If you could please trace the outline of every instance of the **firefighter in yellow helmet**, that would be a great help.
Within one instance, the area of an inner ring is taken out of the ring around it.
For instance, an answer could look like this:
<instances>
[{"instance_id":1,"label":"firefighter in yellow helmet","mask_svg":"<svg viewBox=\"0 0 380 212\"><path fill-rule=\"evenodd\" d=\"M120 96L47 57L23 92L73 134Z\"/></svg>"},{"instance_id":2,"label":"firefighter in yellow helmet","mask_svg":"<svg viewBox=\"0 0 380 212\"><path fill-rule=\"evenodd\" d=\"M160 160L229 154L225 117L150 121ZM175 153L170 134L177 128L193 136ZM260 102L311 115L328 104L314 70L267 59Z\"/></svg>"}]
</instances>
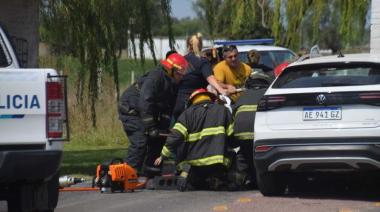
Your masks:
<instances>
[{"instance_id":1,"label":"firefighter in yellow helmet","mask_svg":"<svg viewBox=\"0 0 380 212\"><path fill-rule=\"evenodd\" d=\"M184 191L190 188L195 189L204 189L217 190L221 189L222 184L227 181L227 171L230 164L230 159L228 153L229 147L234 147L232 136L233 132L232 123L232 116L228 110L222 105L215 102L216 96L202 88L195 91L190 95L189 100L190 105L179 117L171 131L161 152L161 156L155 160L155 165L160 165L162 160L176 155L177 167L181 174L177 181L177 187L179 191Z\"/></svg>"},{"instance_id":2,"label":"firefighter in yellow helmet","mask_svg":"<svg viewBox=\"0 0 380 212\"><path fill-rule=\"evenodd\" d=\"M184 57L176 52L168 56L157 68L147 73L130 86L126 90L121 96L119 106L119 118L122 122L126 133L129 139L128 154L127 152L126 162L138 171L144 164L144 174L149 177L153 175L160 174L160 169L153 165L154 160L158 157L165 141L165 137L160 137L160 132L168 131L172 112L174 106L176 93L178 84L187 71L188 63Z\"/></svg>"}]
</instances>

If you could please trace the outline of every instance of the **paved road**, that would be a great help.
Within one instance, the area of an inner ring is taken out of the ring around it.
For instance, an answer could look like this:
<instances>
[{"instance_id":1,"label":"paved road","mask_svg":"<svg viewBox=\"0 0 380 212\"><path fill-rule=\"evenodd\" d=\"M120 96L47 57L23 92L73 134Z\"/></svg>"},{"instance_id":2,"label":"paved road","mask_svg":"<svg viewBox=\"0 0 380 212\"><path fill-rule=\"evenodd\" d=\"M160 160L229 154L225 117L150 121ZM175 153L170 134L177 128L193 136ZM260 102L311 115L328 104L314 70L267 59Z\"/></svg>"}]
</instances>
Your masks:
<instances>
[{"instance_id":1,"label":"paved road","mask_svg":"<svg viewBox=\"0 0 380 212\"><path fill-rule=\"evenodd\" d=\"M341 180L329 181L314 181L310 183L305 183L296 190L288 191L284 196L278 197L264 197L258 190L238 192L222 192L202 191L180 192L173 190L169 191L161 190L140 190L130 193L124 193L102 194L96 191L78 192L61 192L58 206L55 212L126 212L124 211L139 212L151 211L158 212L204 212L222 211L241 212L239 211L260 212L336 212L380 212L380 191L380 186L369 182L365 185L361 185L363 181L355 181L348 177L348 185ZM0 211L6 211L6 205L0 201Z\"/></svg>"},{"instance_id":2,"label":"paved road","mask_svg":"<svg viewBox=\"0 0 380 212\"><path fill-rule=\"evenodd\" d=\"M180 212L236 211L281 212L306 212L375 212L380 211L380 193L376 191L379 187L358 185L362 182L348 180L348 185L339 180L335 181L313 181L309 183L305 183L294 191L288 191L283 197L264 197L258 190L239 192L227 192L193 191L189 192L140 190L133 193L124 193L102 194L98 192L79 192L61 193L60 200L56 212L73 212L80 211L101 212L106 211L112 212L131 211Z\"/></svg>"},{"instance_id":3,"label":"paved road","mask_svg":"<svg viewBox=\"0 0 380 212\"><path fill-rule=\"evenodd\" d=\"M283 197L264 197L257 191L233 192L209 192L205 191L185 192L183 193L175 191L140 191L133 193L101 194L97 192L86 192L62 193L60 199L56 212L73 212L80 211L101 212L105 211L109 212L134 211L176 212L229 211L237 211L286 212L290 211L325 212L355 212L359 211L364 212L371 212L380 211L380 203L371 198L353 198L346 196L338 196L322 195L316 196L304 195L287 195Z\"/></svg>"}]
</instances>

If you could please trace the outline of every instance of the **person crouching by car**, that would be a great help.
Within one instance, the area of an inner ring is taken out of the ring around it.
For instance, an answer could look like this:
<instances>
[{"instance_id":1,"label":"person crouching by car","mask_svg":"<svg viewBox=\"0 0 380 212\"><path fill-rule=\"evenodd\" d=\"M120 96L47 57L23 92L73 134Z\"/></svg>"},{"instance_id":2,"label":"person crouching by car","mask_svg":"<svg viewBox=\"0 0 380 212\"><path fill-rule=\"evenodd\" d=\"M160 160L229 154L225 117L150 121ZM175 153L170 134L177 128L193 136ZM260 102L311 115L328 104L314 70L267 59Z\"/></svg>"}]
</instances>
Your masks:
<instances>
[{"instance_id":1,"label":"person crouching by car","mask_svg":"<svg viewBox=\"0 0 380 212\"><path fill-rule=\"evenodd\" d=\"M244 91L238 100L233 106L234 124L234 136L235 140L239 143L240 148L237 154L236 168L238 173L242 176L245 180L243 187L246 189L251 189L256 187L256 181L254 164L253 159L253 151L254 129L254 124L257 106L261 98L267 90L269 83L261 78L261 75L257 73L253 73L247 80L245 84L246 91Z\"/></svg>"},{"instance_id":2,"label":"person crouching by car","mask_svg":"<svg viewBox=\"0 0 380 212\"><path fill-rule=\"evenodd\" d=\"M222 189L227 181L227 169L231 162L228 151L230 147L234 147L232 137L233 132L232 125L232 116L228 110L222 105L215 103L216 96L202 88L195 91L190 95L189 100L190 105L179 117L176 123L171 131L161 152L161 156L156 159L155 165L160 165L162 160L176 155L177 167L181 173L177 181L177 187L179 191L192 190L218 190Z\"/></svg>"},{"instance_id":3,"label":"person crouching by car","mask_svg":"<svg viewBox=\"0 0 380 212\"><path fill-rule=\"evenodd\" d=\"M143 169L143 174L149 177L160 174L160 170L153 165L155 159L159 156L166 137L160 137L160 132L168 131L171 117L175 102L175 98L177 91L177 85L187 71L188 63L184 57L177 53L172 53L155 69L149 72L140 78L128 88L121 96L118 110L119 116L129 140L128 153L125 161L139 172L142 167L145 159L145 165Z\"/></svg>"}]
</instances>

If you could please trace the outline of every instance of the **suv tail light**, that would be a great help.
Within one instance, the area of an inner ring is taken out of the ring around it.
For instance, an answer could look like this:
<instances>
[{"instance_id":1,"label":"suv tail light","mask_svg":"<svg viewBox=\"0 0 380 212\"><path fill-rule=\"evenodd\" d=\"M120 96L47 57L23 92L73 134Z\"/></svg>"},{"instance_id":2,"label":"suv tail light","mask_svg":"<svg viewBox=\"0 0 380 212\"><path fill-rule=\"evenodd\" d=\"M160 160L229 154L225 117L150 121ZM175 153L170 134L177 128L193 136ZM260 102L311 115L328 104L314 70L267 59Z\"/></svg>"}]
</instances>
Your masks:
<instances>
[{"instance_id":1,"label":"suv tail light","mask_svg":"<svg viewBox=\"0 0 380 212\"><path fill-rule=\"evenodd\" d=\"M287 99L286 100L286 96L274 95L276 96L266 96L262 97L262 98L259 102L258 106L257 111L265 111L281 107L282 106L283 106Z\"/></svg>"},{"instance_id":2,"label":"suv tail light","mask_svg":"<svg viewBox=\"0 0 380 212\"><path fill-rule=\"evenodd\" d=\"M360 92L359 97L362 103L364 103L376 105L380 105L380 92L363 92L365 93L361 93Z\"/></svg>"},{"instance_id":3,"label":"suv tail light","mask_svg":"<svg viewBox=\"0 0 380 212\"><path fill-rule=\"evenodd\" d=\"M66 77L62 76L48 76L48 80L46 84L47 98L47 136L50 141L57 140L68 140L69 131L68 130L67 107L66 81Z\"/></svg>"},{"instance_id":4,"label":"suv tail light","mask_svg":"<svg viewBox=\"0 0 380 212\"><path fill-rule=\"evenodd\" d=\"M256 146L255 149L256 154L257 153L262 152L266 152L270 151L273 147L265 145L259 145L261 146Z\"/></svg>"}]
</instances>

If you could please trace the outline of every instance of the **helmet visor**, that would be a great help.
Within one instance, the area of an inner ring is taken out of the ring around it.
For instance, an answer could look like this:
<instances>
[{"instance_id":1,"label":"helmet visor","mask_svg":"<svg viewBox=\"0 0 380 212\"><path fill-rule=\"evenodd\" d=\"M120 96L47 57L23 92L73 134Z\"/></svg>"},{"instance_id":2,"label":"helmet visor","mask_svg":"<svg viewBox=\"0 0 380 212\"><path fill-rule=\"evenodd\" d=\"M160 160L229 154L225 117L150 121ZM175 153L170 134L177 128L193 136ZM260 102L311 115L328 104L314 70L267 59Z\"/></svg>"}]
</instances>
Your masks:
<instances>
[{"instance_id":1,"label":"helmet visor","mask_svg":"<svg viewBox=\"0 0 380 212\"><path fill-rule=\"evenodd\" d=\"M190 71L188 66L184 67L185 68L180 68L175 66L174 65L172 69L174 73L175 74L181 76L183 76L189 72Z\"/></svg>"}]
</instances>

